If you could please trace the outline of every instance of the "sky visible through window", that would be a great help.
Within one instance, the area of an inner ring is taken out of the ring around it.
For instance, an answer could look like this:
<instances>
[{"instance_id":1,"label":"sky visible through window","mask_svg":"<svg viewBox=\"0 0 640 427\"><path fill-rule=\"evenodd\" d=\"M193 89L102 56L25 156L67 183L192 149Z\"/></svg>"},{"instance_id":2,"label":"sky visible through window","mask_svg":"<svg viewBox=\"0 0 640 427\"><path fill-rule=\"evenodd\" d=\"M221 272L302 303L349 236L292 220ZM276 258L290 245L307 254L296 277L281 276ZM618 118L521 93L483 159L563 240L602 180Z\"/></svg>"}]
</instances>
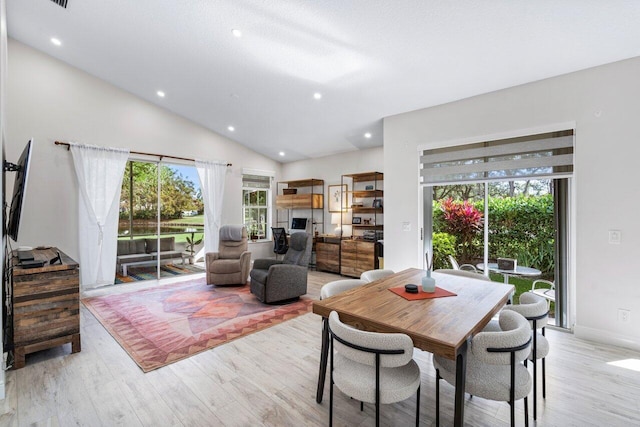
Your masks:
<instances>
[{"instance_id":1,"label":"sky visible through window","mask_svg":"<svg viewBox=\"0 0 640 427\"><path fill-rule=\"evenodd\" d=\"M197 193L201 187L196 167L192 166L178 165L173 164L171 165L166 165L170 168L180 174L186 179L192 182Z\"/></svg>"}]
</instances>

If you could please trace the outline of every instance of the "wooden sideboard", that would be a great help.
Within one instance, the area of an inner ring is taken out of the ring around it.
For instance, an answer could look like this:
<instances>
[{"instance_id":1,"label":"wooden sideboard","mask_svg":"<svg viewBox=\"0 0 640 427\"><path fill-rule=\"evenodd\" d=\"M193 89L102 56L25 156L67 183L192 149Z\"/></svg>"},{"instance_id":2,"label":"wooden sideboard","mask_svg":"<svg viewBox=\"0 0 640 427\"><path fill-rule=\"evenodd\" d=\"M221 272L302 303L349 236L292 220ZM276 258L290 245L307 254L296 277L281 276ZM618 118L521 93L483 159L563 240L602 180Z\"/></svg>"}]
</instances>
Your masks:
<instances>
[{"instance_id":1,"label":"wooden sideboard","mask_svg":"<svg viewBox=\"0 0 640 427\"><path fill-rule=\"evenodd\" d=\"M340 274L340 244L341 240L340 237L324 236L320 236L316 238L316 270L321 271L326 271Z\"/></svg>"},{"instance_id":2,"label":"wooden sideboard","mask_svg":"<svg viewBox=\"0 0 640 427\"><path fill-rule=\"evenodd\" d=\"M375 242L362 240L341 240L340 269L340 273L345 276L358 277L365 271L378 268L378 246Z\"/></svg>"},{"instance_id":3,"label":"wooden sideboard","mask_svg":"<svg viewBox=\"0 0 640 427\"><path fill-rule=\"evenodd\" d=\"M79 305L79 264L60 251L62 263L50 264L49 261L57 256L57 248L42 249L33 249L34 259L47 262L44 266L35 268L23 268L19 266L17 256L12 257L12 296L13 320L14 369L23 368L25 362L25 355L31 353L65 344L71 342L72 354L81 351Z\"/></svg>"}]
</instances>

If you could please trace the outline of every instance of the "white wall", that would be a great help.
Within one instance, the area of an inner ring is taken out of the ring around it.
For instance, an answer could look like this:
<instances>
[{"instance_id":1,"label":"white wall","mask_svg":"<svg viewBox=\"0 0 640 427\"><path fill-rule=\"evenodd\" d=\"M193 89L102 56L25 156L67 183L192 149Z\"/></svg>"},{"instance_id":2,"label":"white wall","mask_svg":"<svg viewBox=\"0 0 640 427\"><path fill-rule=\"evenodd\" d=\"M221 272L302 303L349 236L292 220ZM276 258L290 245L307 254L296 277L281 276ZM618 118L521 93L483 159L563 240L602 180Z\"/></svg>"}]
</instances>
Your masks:
<instances>
[{"instance_id":1,"label":"white wall","mask_svg":"<svg viewBox=\"0 0 640 427\"><path fill-rule=\"evenodd\" d=\"M222 218L223 223L242 223L241 179L242 167L275 171L277 181L280 171L280 164L185 119L136 97L101 80L11 39L9 43L8 98L6 145L7 159L15 162L27 141L33 136L36 142L25 204L25 214L19 237L19 245L56 245L72 257L78 260L77 203L77 187L71 154L65 149L52 143L57 140L81 142L105 146L123 147L138 151L185 157L228 161L234 165L228 169ZM265 245L256 244L257 250Z\"/></svg>"},{"instance_id":2,"label":"white wall","mask_svg":"<svg viewBox=\"0 0 640 427\"><path fill-rule=\"evenodd\" d=\"M575 155L575 276L573 297L576 309L575 335L595 340L640 348L640 281L635 264L640 258L640 201L635 175L640 137L640 57L628 60L475 97L439 106L390 117L384 120L385 220L385 266L397 270L413 266L421 266L421 244L419 240L418 156L417 147L424 144L435 146L447 141L501 133L565 122L576 122ZM608 233L611 229L622 230L622 242L618 245L608 244ZM631 321L625 324L618 321L618 308L631 309ZM412 232L402 232L402 222L412 222Z\"/></svg>"},{"instance_id":3,"label":"white wall","mask_svg":"<svg viewBox=\"0 0 640 427\"><path fill-rule=\"evenodd\" d=\"M320 158L287 163L282 165L282 180L285 181L311 178L324 180L325 184L324 192L325 194L325 209L324 217L325 221L324 230L325 234L332 234L336 226L330 224L331 216L328 210L328 185L341 185L341 176L344 174L350 174L375 171L379 172L383 172L384 160L382 147L372 148L333 155Z\"/></svg>"},{"instance_id":4,"label":"white wall","mask_svg":"<svg viewBox=\"0 0 640 427\"><path fill-rule=\"evenodd\" d=\"M5 132L6 100L7 48L6 6L5 0L0 0L0 150L3 154L4 161L4 136ZM5 398L5 382L4 363L0 363L0 400ZM1 282L4 290L4 280L5 276L4 272L5 260L3 250L0 256L0 273L2 278ZM0 318L0 346L2 346L4 325ZM4 249L7 238L4 233L4 223L1 234L2 238L2 248ZM4 188L4 173L0 173L0 188ZM5 353L3 347L2 356ZM5 302L0 302L1 305Z\"/></svg>"}]
</instances>

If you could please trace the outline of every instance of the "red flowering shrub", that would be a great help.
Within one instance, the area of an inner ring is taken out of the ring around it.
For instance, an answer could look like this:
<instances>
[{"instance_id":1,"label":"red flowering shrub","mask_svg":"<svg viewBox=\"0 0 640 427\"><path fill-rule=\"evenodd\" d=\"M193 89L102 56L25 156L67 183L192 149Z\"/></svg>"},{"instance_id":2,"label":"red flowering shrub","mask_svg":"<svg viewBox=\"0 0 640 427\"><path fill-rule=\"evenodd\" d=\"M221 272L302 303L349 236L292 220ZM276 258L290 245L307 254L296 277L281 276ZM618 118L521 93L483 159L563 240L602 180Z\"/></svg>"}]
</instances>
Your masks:
<instances>
[{"instance_id":1,"label":"red flowering shrub","mask_svg":"<svg viewBox=\"0 0 640 427\"><path fill-rule=\"evenodd\" d=\"M461 244L461 262L468 262L468 256L474 236L482 230L483 226L483 214L468 201L457 201L449 198L440 202L444 217L446 230L448 233L459 237Z\"/></svg>"}]
</instances>

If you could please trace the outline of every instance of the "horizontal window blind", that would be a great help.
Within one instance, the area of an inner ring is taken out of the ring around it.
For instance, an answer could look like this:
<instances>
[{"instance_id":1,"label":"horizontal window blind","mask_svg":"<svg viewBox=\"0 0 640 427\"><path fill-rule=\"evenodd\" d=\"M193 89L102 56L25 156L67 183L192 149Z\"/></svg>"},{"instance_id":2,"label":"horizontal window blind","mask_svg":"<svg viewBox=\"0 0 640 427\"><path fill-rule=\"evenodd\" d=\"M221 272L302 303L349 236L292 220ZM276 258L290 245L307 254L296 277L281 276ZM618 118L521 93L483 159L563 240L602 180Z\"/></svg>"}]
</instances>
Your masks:
<instances>
[{"instance_id":1,"label":"horizontal window blind","mask_svg":"<svg viewBox=\"0 0 640 427\"><path fill-rule=\"evenodd\" d=\"M573 173L573 159L574 137L573 129L519 137L489 141L444 148L423 150L420 157L421 168L420 179L423 185L468 182L477 182L503 180L569 176Z\"/></svg>"},{"instance_id":2,"label":"horizontal window blind","mask_svg":"<svg viewBox=\"0 0 640 427\"><path fill-rule=\"evenodd\" d=\"M261 188L268 189L271 187L271 182L272 178L270 176L266 176L247 174L243 174L243 187L257 188Z\"/></svg>"}]
</instances>

